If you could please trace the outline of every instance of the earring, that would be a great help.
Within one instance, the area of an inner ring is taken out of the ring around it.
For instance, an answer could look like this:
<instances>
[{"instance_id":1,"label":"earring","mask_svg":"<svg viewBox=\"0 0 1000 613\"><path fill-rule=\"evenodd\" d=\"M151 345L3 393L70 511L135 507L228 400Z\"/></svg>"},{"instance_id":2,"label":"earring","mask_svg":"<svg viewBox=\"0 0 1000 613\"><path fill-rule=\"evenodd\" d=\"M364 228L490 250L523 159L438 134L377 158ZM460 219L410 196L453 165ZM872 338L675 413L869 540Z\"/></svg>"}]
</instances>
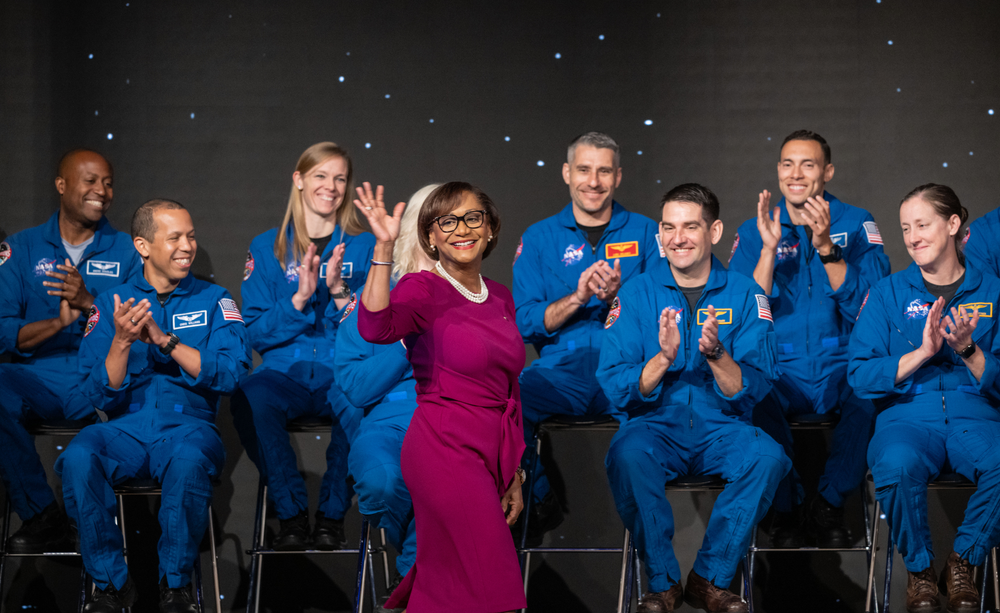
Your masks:
<instances>
[{"instance_id":1,"label":"earring","mask_svg":"<svg viewBox=\"0 0 1000 613\"><path fill-rule=\"evenodd\" d=\"M297 185L297 189L302 192L303 186L299 185L298 187Z\"/></svg>"},{"instance_id":2,"label":"earring","mask_svg":"<svg viewBox=\"0 0 1000 613\"><path fill-rule=\"evenodd\" d=\"M493 240L493 236L494 235L490 234L488 240L488 241L492 241Z\"/></svg>"},{"instance_id":3,"label":"earring","mask_svg":"<svg viewBox=\"0 0 1000 613\"><path fill-rule=\"evenodd\" d=\"M436 246L432 244L430 247L431 247L432 251L436 251Z\"/></svg>"}]
</instances>

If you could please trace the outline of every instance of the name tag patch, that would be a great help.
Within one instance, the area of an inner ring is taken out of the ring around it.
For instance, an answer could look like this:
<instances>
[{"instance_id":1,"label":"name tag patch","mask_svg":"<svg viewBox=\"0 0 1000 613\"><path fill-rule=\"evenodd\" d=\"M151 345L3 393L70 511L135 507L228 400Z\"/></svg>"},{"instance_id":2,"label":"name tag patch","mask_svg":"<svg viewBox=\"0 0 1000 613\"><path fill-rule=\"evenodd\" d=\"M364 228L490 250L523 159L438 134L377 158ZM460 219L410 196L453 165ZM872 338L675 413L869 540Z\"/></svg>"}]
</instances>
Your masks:
<instances>
[{"instance_id":1,"label":"name tag patch","mask_svg":"<svg viewBox=\"0 0 1000 613\"><path fill-rule=\"evenodd\" d=\"M977 302L975 303L968 303L959 305L958 310L960 314L964 312L969 316L978 311L980 317L992 317L993 309L993 303L987 302Z\"/></svg>"},{"instance_id":2,"label":"name tag patch","mask_svg":"<svg viewBox=\"0 0 1000 613\"><path fill-rule=\"evenodd\" d=\"M203 326L207 325L207 310L199 311L173 315L172 324L173 331L187 328Z\"/></svg>"},{"instance_id":3,"label":"name tag patch","mask_svg":"<svg viewBox=\"0 0 1000 613\"><path fill-rule=\"evenodd\" d=\"M629 241L631 242L610 243L605 246L605 259L611 260L612 259L630 257L637 257L639 253L638 241Z\"/></svg>"},{"instance_id":4,"label":"name tag patch","mask_svg":"<svg viewBox=\"0 0 1000 613\"><path fill-rule=\"evenodd\" d=\"M721 309L716 309L716 318L719 325L729 325L733 323L732 318L732 309L728 308ZM703 325L708 320L710 313L708 309L698 309L697 314L697 325Z\"/></svg>"},{"instance_id":5,"label":"name tag patch","mask_svg":"<svg viewBox=\"0 0 1000 613\"><path fill-rule=\"evenodd\" d=\"M353 269L353 262L342 262L341 277L343 279L348 279L352 277ZM328 263L322 263L319 274L320 279L325 279L327 273Z\"/></svg>"},{"instance_id":6,"label":"name tag patch","mask_svg":"<svg viewBox=\"0 0 1000 613\"><path fill-rule=\"evenodd\" d=\"M847 248L847 232L841 232L843 233L831 234L830 237L833 243L843 248Z\"/></svg>"},{"instance_id":7,"label":"name tag patch","mask_svg":"<svg viewBox=\"0 0 1000 613\"><path fill-rule=\"evenodd\" d=\"M120 263L103 261L91 260L87 262L87 267L86 271L88 275L96 276L119 277L120 271Z\"/></svg>"}]
</instances>

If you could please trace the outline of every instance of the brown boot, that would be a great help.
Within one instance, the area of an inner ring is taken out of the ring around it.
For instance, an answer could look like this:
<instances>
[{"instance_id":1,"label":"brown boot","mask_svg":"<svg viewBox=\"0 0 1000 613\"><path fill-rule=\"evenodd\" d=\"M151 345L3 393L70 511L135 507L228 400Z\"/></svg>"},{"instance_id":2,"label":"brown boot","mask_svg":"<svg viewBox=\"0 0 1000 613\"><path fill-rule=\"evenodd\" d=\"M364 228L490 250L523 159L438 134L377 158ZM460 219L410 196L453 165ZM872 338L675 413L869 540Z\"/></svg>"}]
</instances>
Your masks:
<instances>
[{"instance_id":1,"label":"brown boot","mask_svg":"<svg viewBox=\"0 0 1000 613\"><path fill-rule=\"evenodd\" d=\"M906 598L906 609L908 613L938 613L941 609L938 588L936 584L936 574L932 563L929 567L917 573L908 572L908 578Z\"/></svg>"},{"instance_id":2,"label":"brown boot","mask_svg":"<svg viewBox=\"0 0 1000 613\"><path fill-rule=\"evenodd\" d=\"M975 585L975 568L968 561L961 558L958 553L952 552L949 557L941 577L941 584L949 599L948 609L949 613L976 613L980 610L979 606L980 598L978 591Z\"/></svg>"},{"instance_id":3,"label":"brown boot","mask_svg":"<svg viewBox=\"0 0 1000 613\"><path fill-rule=\"evenodd\" d=\"M704 610L710 613L744 613L748 611L747 604L737 595L725 589L716 586L706 579L700 576L692 570L688 576L686 589L684 593L684 599L690 605L696 608Z\"/></svg>"},{"instance_id":4,"label":"brown boot","mask_svg":"<svg viewBox=\"0 0 1000 613\"><path fill-rule=\"evenodd\" d=\"M683 589L680 583L675 583L668 591L655 593L649 592L643 595L638 604L637 613L673 613L677 605L681 602L683 595Z\"/></svg>"}]
</instances>

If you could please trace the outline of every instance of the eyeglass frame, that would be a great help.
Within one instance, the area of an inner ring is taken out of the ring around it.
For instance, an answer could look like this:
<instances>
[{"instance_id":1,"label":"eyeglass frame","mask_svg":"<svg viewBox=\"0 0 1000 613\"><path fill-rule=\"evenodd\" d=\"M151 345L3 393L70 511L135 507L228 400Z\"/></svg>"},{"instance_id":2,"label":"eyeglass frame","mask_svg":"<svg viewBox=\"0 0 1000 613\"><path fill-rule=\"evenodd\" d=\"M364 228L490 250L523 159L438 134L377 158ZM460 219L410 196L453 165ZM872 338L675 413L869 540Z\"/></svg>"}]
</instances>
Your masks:
<instances>
[{"instance_id":1,"label":"eyeglass frame","mask_svg":"<svg viewBox=\"0 0 1000 613\"><path fill-rule=\"evenodd\" d=\"M474 229L482 227L489 215L488 211L484 209L477 209L468 211L460 217L451 213L435 217L431 221L432 224L436 223L441 231L447 234L450 234L457 230L459 222L465 224L468 229ZM478 225L474 226L469 225L465 218L471 213L479 213L483 215L483 222ZM441 220L446 217L452 217L456 219L456 227L450 231L445 230L442 226Z\"/></svg>"}]
</instances>

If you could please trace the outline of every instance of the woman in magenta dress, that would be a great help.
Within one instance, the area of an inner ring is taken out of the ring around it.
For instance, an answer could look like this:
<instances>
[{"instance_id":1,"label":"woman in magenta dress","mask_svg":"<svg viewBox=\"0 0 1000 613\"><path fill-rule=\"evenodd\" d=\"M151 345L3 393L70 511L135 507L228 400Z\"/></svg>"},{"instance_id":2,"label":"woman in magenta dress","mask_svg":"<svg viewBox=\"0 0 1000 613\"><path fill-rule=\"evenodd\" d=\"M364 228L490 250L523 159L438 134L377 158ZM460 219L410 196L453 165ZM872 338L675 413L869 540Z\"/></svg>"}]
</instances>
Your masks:
<instances>
[{"instance_id":1,"label":"woman in magenta dress","mask_svg":"<svg viewBox=\"0 0 1000 613\"><path fill-rule=\"evenodd\" d=\"M471 184L446 182L427 197L418 217L419 240L425 251L437 263L434 270L405 275L390 293L391 257L405 203L398 203L392 216L386 211L381 185L373 196L370 183L359 189L356 204L368 220L377 239L371 269L359 306L359 332L366 341L380 343L404 342L417 382L418 405L402 447L402 472L413 501L418 545L415 563L385 607L405 607L408 613L442 612L493 613L512 611L526 606L515 547L509 529L523 508L520 485L524 478L518 466L524 448L518 380L525 358L524 347L516 325L513 299L507 287L480 277L482 260L494 249L501 225L497 209L487 195Z\"/></svg>"}]
</instances>

